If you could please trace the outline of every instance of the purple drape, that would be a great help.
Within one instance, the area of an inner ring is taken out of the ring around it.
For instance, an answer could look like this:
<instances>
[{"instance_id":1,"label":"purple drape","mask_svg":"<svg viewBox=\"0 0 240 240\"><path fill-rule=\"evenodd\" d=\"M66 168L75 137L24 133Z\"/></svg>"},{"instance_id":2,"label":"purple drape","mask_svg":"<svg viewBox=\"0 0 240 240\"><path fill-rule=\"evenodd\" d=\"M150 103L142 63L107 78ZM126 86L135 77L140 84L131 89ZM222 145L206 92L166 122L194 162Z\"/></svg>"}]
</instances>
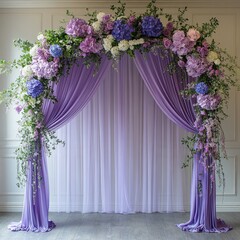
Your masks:
<instances>
[{"instance_id":1,"label":"purple drape","mask_svg":"<svg viewBox=\"0 0 240 240\"><path fill-rule=\"evenodd\" d=\"M194 126L195 116L192 102L179 95L180 90L185 86L182 83L182 72L177 69L173 74L169 74L168 70L168 66L172 59L169 53L163 50L159 50L158 54L151 53L144 55L136 53L135 63L144 81L153 97L158 105L167 116L174 122L191 132L195 132ZM94 75L95 68L93 64L87 69L83 64L83 60L79 60L78 64L73 65L69 74L62 77L59 82L54 88L54 93L59 101L54 104L48 100L44 101L43 111L45 118L45 125L51 130L56 129L68 121L78 113L87 103L93 95L110 64L106 57L103 57L98 73ZM223 221L216 219L216 192L215 183L211 182L209 172L199 163L200 155L196 154L194 158L192 187L191 194L191 214L189 222L177 225L182 229L188 231L224 232L230 229ZM21 223L13 223L8 227L12 230L28 230L37 232L39 231L43 232L51 230L55 226L53 222L48 220L49 197L47 168L44 150L41 139L36 145L41 168L42 179L36 191L36 195L34 196L32 185L34 178L37 182L36 176L33 176L33 166L30 158L28 167L24 207ZM202 191L200 192L198 188L200 179L202 184Z\"/></svg>"},{"instance_id":2,"label":"purple drape","mask_svg":"<svg viewBox=\"0 0 240 240\"><path fill-rule=\"evenodd\" d=\"M185 99L179 94L180 90L183 90L184 86L182 82L182 71L176 67L175 71L171 75L168 71L168 67L173 59L170 53L163 49L159 49L158 53L150 53L143 55L139 53L136 54L135 63L147 87L158 105L162 110L171 120L185 129L192 132L196 132L193 126L194 126L195 116L193 108L193 103L189 100ZM191 194L191 210L189 222L177 225L178 227L185 231L198 232L202 231L207 232L227 232L230 228L224 222L216 218L216 191L215 182L213 183L210 178L210 173L203 166L200 162L200 154L196 154L194 157L193 168L193 174ZM202 185L201 191L199 188L199 180ZM212 160L210 157L209 162L209 166Z\"/></svg>"},{"instance_id":3,"label":"purple drape","mask_svg":"<svg viewBox=\"0 0 240 240\"><path fill-rule=\"evenodd\" d=\"M95 73L96 68L94 64L87 68L83 63L82 59L78 60L78 62L71 67L69 74L66 74L60 79L58 84L54 86L54 93L58 100L57 104L45 99L43 106L43 111L45 118L45 125L50 130L54 130L68 121L76 115L87 103L92 97L108 69L110 62L106 57L103 57L101 63L97 72ZM29 162L29 166L27 170L27 179L25 191L24 205L21 222L17 223L12 223L8 228L13 231L17 231L24 230L22 231L44 232L49 231L56 226L53 222L48 220L49 202L49 187L45 153L44 148L42 144L42 140L36 142L36 152L38 152L40 171L42 177L41 181L36 189L36 193L34 193L32 185L33 181L38 181L35 175L33 177L33 166L31 160Z\"/></svg>"}]
</instances>

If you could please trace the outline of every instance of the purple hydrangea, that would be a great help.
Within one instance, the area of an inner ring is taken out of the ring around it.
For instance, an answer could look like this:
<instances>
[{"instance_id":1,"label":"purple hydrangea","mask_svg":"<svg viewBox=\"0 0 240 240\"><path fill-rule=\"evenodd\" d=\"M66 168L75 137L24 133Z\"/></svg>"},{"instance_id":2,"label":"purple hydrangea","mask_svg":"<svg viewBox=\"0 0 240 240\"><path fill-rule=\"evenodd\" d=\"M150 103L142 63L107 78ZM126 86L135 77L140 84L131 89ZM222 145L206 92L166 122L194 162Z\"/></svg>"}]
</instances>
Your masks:
<instances>
[{"instance_id":1,"label":"purple hydrangea","mask_svg":"<svg viewBox=\"0 0 240 240\"><path fill-rule=\"evenodd\" d=\"M41 95L44 90L44 87L42 83L38 80L34 78L30 79L32 80L27 81L26 85L27 87L27 91L28 95L29 95L34 98L36 98L40 95Z\"/></svg>"},{"instance_id":2,"label":"purple hydrangea","mask_svg":"<svg viewBox=\"0 0 240 240\"><path fill-rule=\"evenodd\" d=\"M203 82L201 82L197 84L196 83L195 90L198 94L203 94L203 95L207 93L208 91L208 86Z\"/></svg>"},{"instance_id":3,"label":"purple hydrangea","mask_svg":"<svg viewBox=\"0 0 240 240\"><path fill-rule=\"evenodd\" d=\"M93 28L87 24L85 20L77 18L72 18L68 24L67 25L65 31L68 35L70 35L74 37L82 37L93 33Z\"/></svg>"},{"instance_id":4,"label":"purple hydrangea","mask_svg":"<svg viewBox=\"0 0 240 240\"><path fill-rule=\"evenodd\" d=\"M55 58L63 56L62 55L62 48L57 44L53 44L55 45L51 45L49 49L49 53Z\"/></svg>"},{"instance_id":5,"label":"purple hydrangea","mask_svg":"<svg viewBox=\"0 0 240 240\"><path fill-rule=\"evenodd\" d=\"M82 41L79 47L84 53L99 53L102 49L102 45L99 43L97 43L96 39L91 36L87 36L84 40L85 41Z\"/></svg>"},{"instance_id":6,"label":"purple hydrangea","mask_svg":"<svg viewBox=\"0 0 240 240\"><path fill-rule=\"evenodd\" d=\"M191 41L186 37L184 32L180 30L177 30L173 35L172 40L172 44L171 49L172 51L180 56L185 55L190 52L193 48L195 44L195 42L193 41Z\"/></svg>"},{"instance_id":7,"label":"purple hydrangea","mask_svg":"<svg viewBox=\"0 0 240 240\"><path fill-rule=\"evenodd\" d=\"M221 97L220 96L216 94L217 95L211 95L209 94L205 95L201 94L197 96L197 104L202 108L208 110L213 110L217 109L221 101Z\"/></svg>"},{"instance_id":8,"label":"purple hydrangea","mask_svg":"<svg viewBox=\"0 0 240 240\"><path fill-rule=\"evenodd\" d=\"M59 62L58 58L56 58L52 61L47 61L49 60L42 59L37 56L33 58L32 64L31 66L33 71L35 75L39 78L51 79L51 78L56 76L58 72L59 68Z\"/></svg>"},{"instance_id":9,"label":"purple hydrangea","mask_svg":"<svg viewBox=\"0 0 240 240\"><path fill-rule=\"evenodd\" d=\"M142 34L147 36L150 37L158 37L162 34L163 28L163 26L159 18L156 18L152 16L144 16L142 20Z\"/></svg>"},{"instance_id":10,"label":"purple hydrangea","mask_svg":"<svg viewBox=\"0 0 240 240\"><path fill-rule=\"evenodd\" d=\"M131 35L134 30L132 26L127 23L126 23L122 20L117 20L114 22L114 26L112 32L113 37L118 41L125 40L131 40L132 36Z\"/></svg>"},{"instance_id":11,"label":"purple hydrangea","mask_svg":"<svg viewBox=\"0 0 240 240\"><path fill-rule=\"evenodd\" d=\"M198 77L207 71L208 67L208 63L205 58L201 58L190 55L192 56L187 56L187 58L186 69L189 76L194 77Z\"/></svg>"}]
</instances>

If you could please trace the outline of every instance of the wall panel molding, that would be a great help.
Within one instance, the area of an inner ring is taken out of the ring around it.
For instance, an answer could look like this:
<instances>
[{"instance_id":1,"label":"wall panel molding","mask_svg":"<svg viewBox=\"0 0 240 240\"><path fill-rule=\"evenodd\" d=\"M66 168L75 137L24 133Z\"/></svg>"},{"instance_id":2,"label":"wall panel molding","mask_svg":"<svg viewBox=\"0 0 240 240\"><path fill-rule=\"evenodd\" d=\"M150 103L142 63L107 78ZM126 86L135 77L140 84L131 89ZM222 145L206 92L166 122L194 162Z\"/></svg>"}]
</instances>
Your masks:
<instances>
[{"instance_id":1,"label":"wall panel molding","mask_svg":"<svg viewBox=\"0 0 240 240\"><path fill-rule=\"evenodd\" d=\"M0 2L0 8L67 8L80 8L78 7L85 8L87 7L92 8L98 8L99 6L106 7L106 4L110 5L118 3L116 1L108 1L98 0L100 1L95 0L91 1L83 0L73 0L69 1L65 0L41 0L43 1L35 0L31 1L23 0L4 0ZM157 0L157 4L161 5L161 7L172 7L177 8L183 6L200 8L201 7L214 8L218 7L219 8L233 8L240 7L240 1L236 0ZM145 7L150 2L147 0L126 0L128 7Z\"/></svg>"}]
</instances>

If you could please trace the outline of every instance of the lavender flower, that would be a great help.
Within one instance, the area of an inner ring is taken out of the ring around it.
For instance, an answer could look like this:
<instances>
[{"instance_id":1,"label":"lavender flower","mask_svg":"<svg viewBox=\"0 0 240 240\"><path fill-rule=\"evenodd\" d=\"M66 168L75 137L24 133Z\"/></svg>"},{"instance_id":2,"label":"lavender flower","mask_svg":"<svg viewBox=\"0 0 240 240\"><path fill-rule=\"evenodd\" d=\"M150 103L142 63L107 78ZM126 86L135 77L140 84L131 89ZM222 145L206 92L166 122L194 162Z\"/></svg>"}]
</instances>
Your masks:
<instances>
[{"instance_id":1,"label":"lavender flower","mask_svg":"<svg viewBox=\"0 0 240 240\"><path fill-rule=\"evenodd\" d=\"M63 56L62 55L62 49L59 45L55 44L56 45L51 45L49 49L49 53L55 58Z\"/></svg>"},{"instance_id":2,"label":"lavender flower","mask_svg":"<svg viewBox=\"0 0 240 240\"><path fill-rule=\"evenodd\" d=\"M40 95L41 95L44 89L44 87L42 83L38 80L34 78L30 79L32 80L27 81L26 85L27 87L27 91L28 95L29 95L34 98L36 98Z\"/></svg>"},{"instance_id":3,"label":"lavender flower","mask_svg":"<svg viewBox=\"0 0 240 240\"><path fill-rule=\"evenodd\" d=\"M159 18L156 18L152 16L144 16L142 20L142 34L147 36L150 37L158 37L162 34L163 28L163 26Z\"/></svg>"},{"instance_id":4,"label":"lavender flower","mask_svg":"<svg viewBox=\"0 0 240 240\"><path fill-rule=\"evenodd\" d=\"M84 53L99 53L102 49L102 45L99 43L97 43L96 39L91 36L87 36L83 42L82 41L79 47Z\"/></svg>"},{"instance_id":5,"label":"lavender flower","mask_svg":"<svg viewBox=\"0 0 240 240\"><path fill-rule=\"evenodd\" d=\"M83 37L85 36L93 33L93 28L87 24L85 20L77 18L74 18L70 20L70 21L67 25L65 30L66 34L70 35L74 37Z\"/></svg>"},{"instance_id":6,"label":"lavender flower","mask_svg":"<svg viewBox=\"0 0 240 240\"><path fill-rule=\"evenodd\" d=\"M42 59L37 56L33 58L32 65L32 69L35 75L39 78L51 79L51 78L56 76L58 72L59 66L59 62L58 58L53 59L55 60L49 62L48 60Z\"/></svg>"},{"instance_id":7,"label":"lavender flower","mask_svg":"<svg viewBox=\"0 0 240 240\"><path fill-rule=\"evenodd\" d=\"M173 34L172 41L173 42L171 47L172 51L180 56L185 55L190 52L193 48L195 44L195 42L193 41L191 41L186 37L184 32L179 30L178 30Z\"/></svg>"},{"instance_id":8,"label":"lavender flower","mask_svg":"<svg viewBox=\"0 0 240 240\"><path fill-rule=\"evenodd\" d=\"M133 37L131 35L134 30L132 26L126 23L122 20L117 20L114 22L114 26L112 32L113 37L118 41L125 40L129 40Z\"/></svg>"},{"instance_id":9,"label":"lavender flower","mask_svg":"<svg viewBox=\"0 0 240 240\"><path fill-rule=\"evenodd\" d=\"M221 101L221 97L220 96L216 94L217 95L210 95L208 94L206 95L201 94L197 96L197 104L202 108L208 110L213 110L217 109Z\"/></svg>"},{"instance_id":10,"label":"lavender flower","mask_svg":"<svg viewBox=\"0 0 240 240\"><path fill-rule=\"evenodd\" d=\"M189 76L194 77L198 77L207 71L208 67L208 63L205 58L201 58L190 55L192 56L187 56L187 58L186 69Z\"/></svg>"},{"instance_id":11,"label":"lavender flower","mask_svg":"<svg viewBox=\"0 0 240 240\"><path fill-rule=\"evenodd\" d=\"M208 86L203 82L201 82L197 84L196 83L195 90L198 94L203 94L203 95L207 93L208 91Z\"/></svg>"}]
</instances>

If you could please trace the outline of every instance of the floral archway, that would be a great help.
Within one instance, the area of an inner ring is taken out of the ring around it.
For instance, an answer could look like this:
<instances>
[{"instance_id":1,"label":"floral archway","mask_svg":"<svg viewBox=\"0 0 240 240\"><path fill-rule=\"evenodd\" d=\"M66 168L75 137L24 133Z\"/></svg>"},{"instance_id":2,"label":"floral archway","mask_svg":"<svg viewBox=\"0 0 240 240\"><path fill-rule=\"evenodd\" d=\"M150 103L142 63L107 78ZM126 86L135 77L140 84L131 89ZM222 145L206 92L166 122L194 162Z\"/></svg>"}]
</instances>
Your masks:
<instances>
[{"instance_id":1,"label":"floral archway","mask_svg":"<svg viewBox=\"0 0 240 240\"><path fill-rule=\"evenodd\" d=\"M57 144L62 142L55 136L54 130L61 126L82 110L93 95L108 68L125 54L133 57L140 74L157 104L168 117L177 124L193 133L183 141L190 150L190 154L184 165L188 165L189 161L193 159L193 171L191 201L191 214L189 222L178 225L182 230L196 232L202 231L209 232L226 232L231 228L222 221L216 218L216 189L215 176L216 172L224 187L224 176L221 162L221 158L226 157L223 132L221 126L221 121L225 115L222 107L227 103L230 87L237 83L234 77L236 64L232 58L215 43L207 40L215 31L219 22L214 18L201 26L190 26L184 16L186 9L180 10L176 20L154 5L156 0L152 0L148 5L145 12L139 16L132 12L129 16L125 16L125 3L120 3L119 7L112 6L113 14L106 14L101 12L88 14L88 22L73 16L66 26L57 30L48 30L38 35L37 40L34 44L19 39L15 44L22 48L21 58L12 62L1 61L1 69L7 71L14 67L21 67L21 74L9 88L1 93L1 98L8 104L16 104L16 110L22 115L19 124L20 145L16 152L19 167L18 174L19 185L26 185L23 214L20 222L9 226L12 231L22 230L40 232L50 231L56 224L48 220L49 194L45 150L51 153ZM168 23L164 26L160 20L165 18Z\"/></svg>"}]
</instances>

